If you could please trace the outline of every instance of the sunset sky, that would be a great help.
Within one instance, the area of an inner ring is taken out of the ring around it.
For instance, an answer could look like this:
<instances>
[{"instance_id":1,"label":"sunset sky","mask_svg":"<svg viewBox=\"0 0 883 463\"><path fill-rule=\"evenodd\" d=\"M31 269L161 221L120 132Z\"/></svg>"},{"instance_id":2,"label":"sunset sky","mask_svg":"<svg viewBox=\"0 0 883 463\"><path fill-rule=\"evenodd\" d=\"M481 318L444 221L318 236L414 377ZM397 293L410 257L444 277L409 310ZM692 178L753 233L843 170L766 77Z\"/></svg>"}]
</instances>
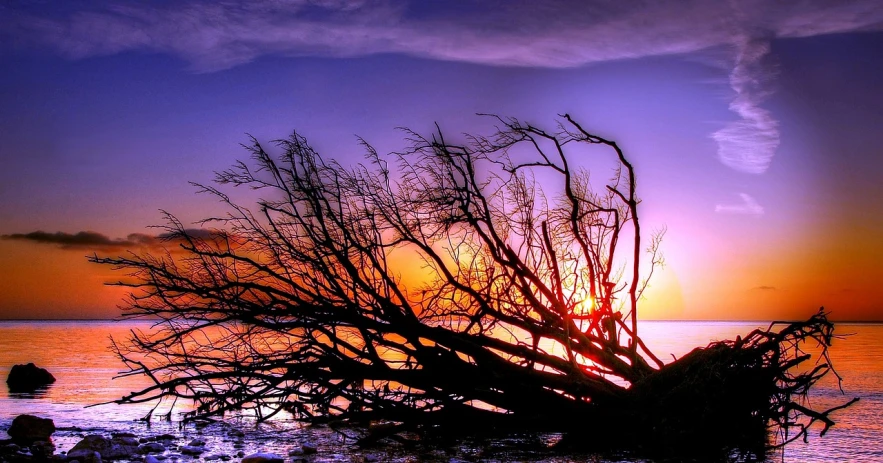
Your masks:
<instances>
[{"instance_id":1,"label":"sunset sky","mask_svg":"<svg viewBox=\"0 0 883 463\"><path fill-rule=\"evenodd\" d=\"M324 155L350 164L363 160L358 135L383 152L404 148L400 126L427 133L436 121L446 133L487 132L491 124L475 112L514 116L551 129L558 113L569 113L591 131L619 142L636 166L645 228L668 227L663 247L667 263L643 301L645 317L669 319L764 319L808 317L823 304L839 320L883 320L883 4L879 0L731 1L484 1L262 0L241 5L223 1L12 1L0 7L0 318L104 318L116 316L121 291L103 286L114 273L86 262L85 255L150 246L163 208L189 223L220 211L218 201L196 193L188 181L205 182L247 154L240 146L250 133L265 142L299 131Z\"/></svg>"}]
</instances>

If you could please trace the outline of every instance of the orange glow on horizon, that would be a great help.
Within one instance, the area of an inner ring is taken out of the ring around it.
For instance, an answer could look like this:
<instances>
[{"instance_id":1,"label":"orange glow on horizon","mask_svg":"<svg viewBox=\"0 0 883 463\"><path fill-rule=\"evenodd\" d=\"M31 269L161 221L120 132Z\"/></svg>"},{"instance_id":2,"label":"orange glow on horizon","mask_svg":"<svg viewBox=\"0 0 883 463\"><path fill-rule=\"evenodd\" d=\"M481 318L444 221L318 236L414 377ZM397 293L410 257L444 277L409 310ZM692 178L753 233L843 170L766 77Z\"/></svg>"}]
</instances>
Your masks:
<instances>
[{"instance_id":1,"label":"orange glow on horizon","mask_svg":"<svg viewBox=\"0 0 883 463\"><path fill-rule=\"evenodd\" d=\"M883 289L879 284L879 259L883 254L883 244L857 230L839 230L838 234L850 239L837 239L826 232L789 242L784 240L750 246L694 239L691 245L675 236L663 244L667 266L657 269L639 305L639 319L716 319L745 320L799 319L808 317L822 305L831 311L833 320L880 321ZM66 250L50 245L0 240L0 319L16 319L112 318L120 315L118 307L126 292L123 288L109 287L103 284L126 276L104 267L87 263L85 250ZM416 254L404 249L390 254L390 266L406 288L416 290L431 277L431 272ZM596 301L585 299L574 304L574 314L590 314L596 307ZM688 233L681 233L682 237L692 238Z\"/></svg>"}]
</instances>

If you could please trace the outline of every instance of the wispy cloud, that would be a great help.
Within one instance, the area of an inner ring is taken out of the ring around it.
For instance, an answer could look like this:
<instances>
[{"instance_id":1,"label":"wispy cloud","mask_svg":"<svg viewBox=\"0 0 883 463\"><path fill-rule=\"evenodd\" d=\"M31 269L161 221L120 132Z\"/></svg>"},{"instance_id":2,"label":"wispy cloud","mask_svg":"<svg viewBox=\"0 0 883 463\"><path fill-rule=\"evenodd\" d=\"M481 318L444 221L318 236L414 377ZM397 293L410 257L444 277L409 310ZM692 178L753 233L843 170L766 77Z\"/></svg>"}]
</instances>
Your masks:
<instances>
[{"instance_id":1,"label":"wispy cloud","mask_svg":"<svg viewBox=\"0 0 883 463\"><path fill-rule=\"evenodd\" d=\"M740 193L739 195L742 201L741 203L733 204L717 204L714 211L718 213L737 214L743 214L759 216L764 214L764 208L751 196L745 193Z\"/></svg>"},{"instance_id":2,"label":"wispy cloud","mask_svg":"<svg viewBox=\"0 0 883 463\"><path fill-rule=\"evenodd\" d=\"M130 234L125 238L111 238L106 235L92 231L82 231L75 233L68 233L62 232L50 233L42 231L37 231L28 233L0 235L0 239L9 240L26 241L43 244L55 245L63 249L76 250L107 251L116 251L134 249L145 247L154 247L167 246L171 243L180 241L181 237L169 234L152 235L139 233ZM208 239L223 236L222 232L214 230L198 229L187 229L184 233L195 238Z\"/></svg>"},{"instance_id":3,"label":"wispy cloud","mask_svg":"<svg viewBox=\"0 0 883 463\"><path fill-rule=\"evenodd\" d=\"M420 0L261 0L238 2L200 0L138 3L109 0L60 14L8 7L3 24L7 35L23 41L50 46L69 57L78 58L136 50L170 53L186 60L198 71L213 71L239 65L265 55L355 56L376 53L405 53L423 57L499 65L565 67L609 60L690 52L716 46L733 46L738 55L733 68L742 66L737 82L751 77L743 76L764 53L762 40L881 28L883 9L876 0L806 0L798 4L769 2L765 0L669 0L623 4L610 0L550 0L540 3L528 0L428 4Z\"/></svg>"},{"instance_id":4,"label":"wispy cloud","mask_svg":"<svg viewBox=\"0 0 883 463\"><path fill-rule=\"evenodd\" d=\"M712 138L718 142L718 155L721 162L735 170L755 174L764 173L769 166L779 144L778 123L768 111L759 106L769 94L768 82L774 78L774 70L762 61L770 53L769 39L747 37L737 45L737 53L734 65L729 76L729 82L736 95L728 107L740 118L712 134Z\"/></svg>"},{"instance_id":5,"label":"wispy cloud","mask_svg":"<svg viewBox=\"0 0 883 463\"><path fill-rule=\"evenodd\" d=\"M883 7L878 0L806 0L799 2L773 2L766 0L663 0L625 3L612 0L518 0L475 2L440 2L380 0L257 0L250 2L199 0L134 4L123 0L107 0L80 7L69 5L60 13L21 7L8 7L0 13L0 41L20 46L46 46L72 59L137 50L170 54L185 60L194 72L211 72L242 65L262 56L357 56L380 53L398 53L433 59L462 61L492 65L551 67L570 67L611 60L688 53L721 46L733 51L727 69L733 94L730 107L738 118L711 135L718 142L718 156L725 165L742 172L758 174L766 171L780 142L776 119L760 106L769 92L768 81L775 75L767 64L771 39L883 29Z\"/></svg>"},{"instance_id":6,"label":"wispy cloud","mask_svg":"<svg viewBox=\"0 0 883 463\"><path fill-rule=\"evenodd\" d=\"M777 289L775 286L763 285L752 288L753 290L762 291L776 291Z\"/></svg>"}]
</instances>

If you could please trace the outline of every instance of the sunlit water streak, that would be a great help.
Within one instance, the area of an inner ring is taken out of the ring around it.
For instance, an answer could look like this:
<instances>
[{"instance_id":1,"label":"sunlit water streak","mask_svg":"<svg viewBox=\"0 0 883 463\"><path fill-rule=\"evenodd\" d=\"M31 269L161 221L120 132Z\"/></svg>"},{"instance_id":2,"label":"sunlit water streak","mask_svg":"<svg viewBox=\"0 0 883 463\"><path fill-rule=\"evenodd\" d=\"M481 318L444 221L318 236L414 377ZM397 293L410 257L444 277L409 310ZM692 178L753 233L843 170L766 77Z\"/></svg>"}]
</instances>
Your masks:
<instances>
[{"instance_id":1,"label":"sunlit water streak","mask_svg":"<svg viewBox=\"0 0 883 463\"><path fill-rule=\"evenodd\" d=\"M107 430L130 430L134 421L150 411L151 405L120 406L111 404L84 409L86 405L110 401L148 384L143 377L112 378L124 367L109 350L110 336L121 340L133 325L111 322L0 322L0 393L0 429L5 429L16 415L28 413L51 417L59 427L101 428ZM814 432L808 444L794 443L786 450L786 461L814 463L836 461L883 462L883 324L842 324L837 327L838 334L854 333L846 338L837 340L831 352L837 370L844 378L843 385L846 395L841 394L835 379L830 377L820 384L811 398L815 407L833 406L853 397L861 397L860 402L835 414L837 425L822 439ZM753 322L663 322L650 321L641 323L642 339L664 361L681 356L698 346L703 346L714 340L731 339L766 324ZM59 380L44 392L31 395L9 394L4 380L13 364L33 362L50 370ZM74 434L61 433L56 442L60 449L69 448L78 437ZM292 423L278 422L263 430L267 436L275 435L280 428L293 428ZM285 448L284 442L269 442L263 438L263 448ZM616 461L632 462L640 460L618 459ZM780 456L774 455L769 459L776 462ZM548 461L567 461L567 459L555 458ZM137 327L149 328L145 322Z\"/></svg>"}]
</instances>

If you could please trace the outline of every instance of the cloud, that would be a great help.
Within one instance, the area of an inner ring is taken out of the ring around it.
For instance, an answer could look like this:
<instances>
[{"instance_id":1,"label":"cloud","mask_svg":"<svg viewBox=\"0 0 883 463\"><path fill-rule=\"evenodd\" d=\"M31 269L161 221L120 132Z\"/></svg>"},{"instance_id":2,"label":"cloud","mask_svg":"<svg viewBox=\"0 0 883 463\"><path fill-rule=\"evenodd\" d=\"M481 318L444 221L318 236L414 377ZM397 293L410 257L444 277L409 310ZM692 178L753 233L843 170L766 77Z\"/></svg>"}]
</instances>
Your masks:
<instances>
[{"instance_id":1,"label":"cloud","mask_svg":"<svg viewBox=\"0 0 883 463\"><path fill-rule=\"evenodd\" d=\"M875 0L807 0L799 3L747 0L724 2L716 0L676 0L630 3L628 8L613 0L568 1L550 0L540 3L529 0L470 2L440 2L377 0L258 0L246 3L208 0L142 3L106 1L62 14L10 8L4 26L14 38L51 47L72 59L137 50L174 54L188 61L196 71L204 72L229 68L268 55L356 56L378 53L403 53L421 57L498 65L568 67L609 60L692 52L720 45L736 47L736 67L750 68L758 50L757 38L797 37L881 28L883 13Z\"/></svg>"},{"instance_id":2,"label":"cloud","mask_svg":"<svg viewBox=\"0 0 883 463\"><path fill-rule=\"evenodd\" d=\"M763 285L752 288L753 290L764 291L776 291L777 289L776 287L772 286L764 285Z\"/></svg>"},{"instance_id":3,"label":"cloud","mask_svg":"<svg viewBox=\"0 0 883 463\"><path fill-rule=\"evenodd\" d=\"M344 57L393 52L430 59L459 61L491 65L546 67L571 67L612 60L690 53L717 47L733 51L726 68L733 93L729 106L737 118L710 135L718 144L719 161L740 172L760 174L768 169L779 143L778 123L761 105L770 92L768 83L776 74L767 62L772 39L883 29L883 11L878 0L805 0L798 2L774 2L766 0L666 0L631 2L608 0L517 0L473 2L441 2L381 0L257 0L250 2L203 0L157 1L152 4L107 0L89 4L69 3L61 10L24 6L0 8L0 41L19 47L44 46L72 59L134 51L170 54L186 61L194 72L213 72L241 65L263 56L321 56Z\"/></svg>"},{"instance_id":4,"label":"cloud","mask_svg":"<svg viewBox=\"0 0 883 463\"><path fill-rule=\"evenodd\" d=\"M63 249L74 250L116 251L147 247L166 247L170 242L180 241L180 237L166 233L157 235L152 235L137 233L130 234L124 239L112 239L105 235L94 231L83 231L71 234L63 232L49 233L42 230L23 234L9 234L0 236L0 239L7 240L28 241L36 243L56 245ZM223 233L216 230L194 229L187 229L184 233L195 238L206 239L223 236Z\"/></svg>"},{"instance_id":5,"label":"cloud","mask_svg":"<svg viewBox=\"0 0 883 463\"><path fill-rule=\"evenodd\" d=\"M756 202L754 198L745 193L740 193L739 195L742 200L742 202L738 204L719 204L715 206L715 212L719 213L738 214L745 214L759 216L764 214L764 208Z\"/></svg>"},{"instance_id":6,"label":"cloud","mask_svg":"<svg viewBox=\"0 0 883 463\"><path fill-rule=\"evenodd\" d=\"M736 95L728 108L740 117L711 135L718 142L718 157L722 163L738 171L755 174L764 173L769 166L779 144L778 122L773 118L770 112L759 106L769 93L766 83L774 78L774 71L762 61L769 54L770 46L768 39L746 38L743 42L739 43L735 63L729 76L729 82Z\"/></svg>"}]
</instances>

